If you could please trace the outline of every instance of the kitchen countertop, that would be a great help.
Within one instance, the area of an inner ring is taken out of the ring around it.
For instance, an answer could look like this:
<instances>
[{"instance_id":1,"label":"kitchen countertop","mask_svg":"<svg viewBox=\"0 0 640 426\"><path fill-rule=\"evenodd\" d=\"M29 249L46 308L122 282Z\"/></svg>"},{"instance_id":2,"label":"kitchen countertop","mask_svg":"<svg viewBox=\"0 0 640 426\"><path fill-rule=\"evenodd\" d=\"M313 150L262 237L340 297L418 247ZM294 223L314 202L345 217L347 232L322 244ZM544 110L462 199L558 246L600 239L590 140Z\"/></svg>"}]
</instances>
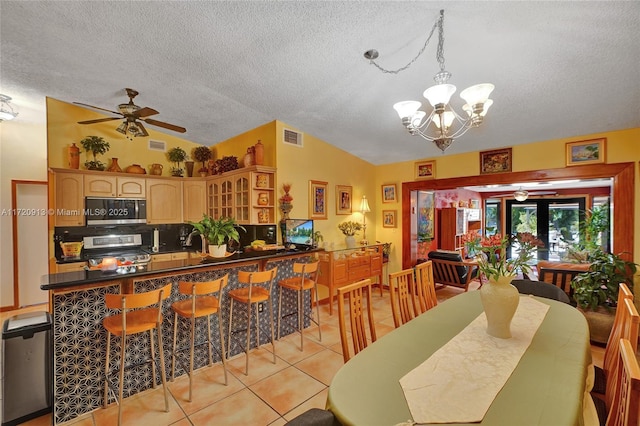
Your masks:
<instances>
[{"instance_id":1,"label":"kitchen countertop","mask_svg":"<svg viewBox=\"0 0 640 426\"><path fill-rule=\"evenodd\" d=\"M181 260L175 260L163 262L151 262L147 265L122 267L115 271L85 270L43 275L40 284L41 290L52 290L126 278L140 277L161 272L168 272L219 265L239 263L249 260L259 260L311 253L322 251L321 249L312 249L307 251L285 250L257 251L249 251L241 253L236 253L224 258L196 258Z\"/></svg>"}]
</instances>

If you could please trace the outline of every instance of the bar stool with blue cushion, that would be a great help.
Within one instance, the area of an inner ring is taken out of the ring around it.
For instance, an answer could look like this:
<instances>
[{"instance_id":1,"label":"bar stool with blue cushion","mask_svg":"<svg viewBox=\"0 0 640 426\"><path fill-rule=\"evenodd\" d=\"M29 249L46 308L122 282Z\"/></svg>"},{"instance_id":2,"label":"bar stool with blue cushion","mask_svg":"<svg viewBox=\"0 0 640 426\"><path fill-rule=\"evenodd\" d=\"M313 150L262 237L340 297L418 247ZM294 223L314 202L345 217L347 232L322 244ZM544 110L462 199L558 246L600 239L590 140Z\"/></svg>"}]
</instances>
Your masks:
<instances>
[{"instance_id":1,"label":"bar stool with blue cushion","mask_svg":"<svg viewBox=\"0 0 640 426\"><path fill-rule=\"evenodd\" d=\"M260 346L260 326L258 304L267 302L268 310L268 320L270 327L271 337L271 341L273 352L273 363L276 364L276 358L274 338L273 310L271 300L271 294L273 285L277 272L277 267L266 271L255 272L238 271L238 282L245 285L244 287L231 290L227 293L231 300L229 315L228 340L227 354L230 352L231 340L235 333L246 331L246 341L245 352L246 360L245 375L248 375L249 361L249 353L251 333L251 327L252 307L255 311L256 323L257 346ZM247 305L247 324L246 329L236 330L232 330L233 320L234 306L236 302Z\"/></svg>"},{"instance_id":2,"label":"bar stool with blue cushion","mask_svg":"<svg viewBox=\"0 0 640 426\"><path fill-rule=\"evenodd\" d=\"M170 296L171 292L171 283L159 289L137 294L105 294L105 304L108 309L119 310L119 314L104 317L103 325L107 332L104 390L104 409L108 403L109 380L110 348L112 334L120 337L120 359L118 391L117 401L119 405L118 418L118 426L122 421L122 406L127 336L149 331L151 359L147 362L152 362L152 376L153 388L156 388L156 367L153 332L154 328L157 334L159 353L161 380L164 388L165 412L169 411L168 395L167 391L162 333L162 302ZM127 366L127 368L138 366L136 365Z\"/></svg>"},{"instance_id":3,"label":"bar stool with blue cushion","mask_svg":"<svg viewBox=\"0 0 640 426\"><path fill-rule=\"evenodd\" d=\"M303 351L303 340L304 318L306 317L318 326L319 338L321 342L320 318L318 288L316 279L318 270L319 260L311 263L294 263L293 268L293 272L298 275L293 277L284 279L277 281L280 288L279 296L278 319L277 327L278 331L278 339L280 338L281 328L280 324L281 320L296 315L298 320L296 329L300 334L301 343L300 350ZM282 297L284 289L297 292L297 311L282 315ZM304 291L312 289L315 296L315 300L317 320L310 316L305 314L303 301L304 299ZM285 325L288 325L285 321Z\"/></svg>"},{"instance_id":4,"label":"bar stool with blue cushion","mask_svg":"<svg viewBox=\"0 0 640 426\"><path fill-rule=\"evenodd\" d=\"M213 364L212 350L213 346L211 338L211 316L217 313L220 351L219 351L223 366L226 386L228 382L224 341L220 303L223 291L228 281L228 273L226 275L216 280L204 282L179 282L179 292L183 295L190 295L188 299L178 301L173 303L172 308L174 312L174 320L172 362L171 381L173 381L175 375L176 355L185 350L189 349L189 367L188 371L189 381L189 402L192 402L192 380L194 360L194 347L205 344L208 346L209 366ZM176 349L177 343L178 317L189 320L189 346ZM196 332L195 327L196 319L206 317L207 323L207 337L196 345ZM213 293L218 293L218 297L214 297Z\"/></svg>"}]
</instances>

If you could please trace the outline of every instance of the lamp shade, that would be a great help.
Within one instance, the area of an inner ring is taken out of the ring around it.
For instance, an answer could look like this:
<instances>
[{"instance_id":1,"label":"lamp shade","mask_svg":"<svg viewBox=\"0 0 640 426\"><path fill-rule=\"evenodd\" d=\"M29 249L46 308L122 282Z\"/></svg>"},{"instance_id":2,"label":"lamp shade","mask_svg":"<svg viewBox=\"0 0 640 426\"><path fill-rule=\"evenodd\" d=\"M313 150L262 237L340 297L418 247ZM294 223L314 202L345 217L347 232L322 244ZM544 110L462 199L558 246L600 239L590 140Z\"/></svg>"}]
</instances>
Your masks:
<instances>
[{"instance_id":1,"label":"lamp shade","mask_svg":"<svg viewBox=\"0 0 640 426\"><path fill-rule=\"evenodd\" d=\"M479 114L482 118L483 117L485 116L489 108L493 103L493 99L487 99L487 100L483 105L483 109L481 113ZM473 113L473 109L469 104L465 104L462 108L470 117Z\"/></svg>"},{"instance_id":2,"label":"lamp shade","mask_svg":"<svg viewBox=\"0 0 640 426\"><path fill-rule=\"evenodd\" d=\"M430 103L434 107L439 104L448 104L452 95L456 92L456 86L451 84L438 84L428 88L424 91L423 95Z\"/></svg>"},{"instance_id":3,"label":"lamp shade","mask_svg":"<svg viewBox=\"0 0 640 426\"><path fill-rule=\"evenodd\" d=\"M400 118L410 117L414 115L421 106L421 102L415 101L402 101L394 104L393 108L396 110Z\"/></svg>"},{"instance_id":4,"label":"lamp shade","mask_svg":"<svg viewBox=\"0 0 640 426\"><path fill-rule=\"evenodd\" d=\"M524 190L520 187L517 191L514 192L514 197L516 200L521 202L527 200L528 196L528 191Z\"/></svg>"},{"instance_id":5,"label":"lamp shade","mask_svg":"<svg viewBox=\"0 0 640 426\"><path fill-rule=\"evenodd\" d=\"M363 196L360 207L360 212L365 213L367 213L371 211L368 201L366 197L367 196Z\"/></svg>"},{"instance_id":6,"label":"lamp shade","mask_svg":"<svg viewBox=\"0 0 640 426\"><path fill-rule=\"evenodd\" d=\"M484 83L469 87L464 90L460 93L460 97L466 101L466 103L472 107L477 104L486 102L494 88L494 84Z\"/></svg>"}]
</instances>

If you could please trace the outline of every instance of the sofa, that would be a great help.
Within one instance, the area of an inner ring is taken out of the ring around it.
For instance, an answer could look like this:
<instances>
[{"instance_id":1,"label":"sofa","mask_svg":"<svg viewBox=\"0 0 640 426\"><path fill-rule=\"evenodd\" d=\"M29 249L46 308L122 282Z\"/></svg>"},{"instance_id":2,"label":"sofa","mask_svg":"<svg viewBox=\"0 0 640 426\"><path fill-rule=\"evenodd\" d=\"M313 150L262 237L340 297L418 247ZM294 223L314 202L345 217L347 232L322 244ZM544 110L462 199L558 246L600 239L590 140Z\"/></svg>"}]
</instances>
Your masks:
<instances>
[{"instance_id":1,"label":"sofa","mask_svg":"<svg viewBox=\"0 0 640 426\"><path fill-rule=\"evenodd\" d=\"M452 286L462 288L467 292L469 284L478 274L478 266L472 263L464 261L460 253L456 251L444 250L439 249L428 253L428 260L432 261L433 265L434 282L438 284Z\"/></svg>"}]
</instances>

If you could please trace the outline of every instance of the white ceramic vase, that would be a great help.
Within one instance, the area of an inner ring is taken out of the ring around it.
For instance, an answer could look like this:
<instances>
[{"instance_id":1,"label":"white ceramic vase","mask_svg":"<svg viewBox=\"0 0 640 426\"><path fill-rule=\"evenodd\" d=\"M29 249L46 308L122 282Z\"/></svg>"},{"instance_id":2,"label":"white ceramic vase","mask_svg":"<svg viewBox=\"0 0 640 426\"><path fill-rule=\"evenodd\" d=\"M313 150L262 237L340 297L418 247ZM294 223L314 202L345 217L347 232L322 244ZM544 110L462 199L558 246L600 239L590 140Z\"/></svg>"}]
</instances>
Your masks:
<instances>
[{"instance_id":1,"label":"white ceramic vase","mask_svg":"<svg viewBox=\"0 0 640 426\"><path fill-rule=\"evenodd\" d=\"M487 334L500 338L507 339L512 337L511 332L510 325L519 303L519 292L510 282L515 278L512 276L502 276L495 280L491 279L481 287L480 292L481 300L487 319Z\"/></svg>"},{"instance_id":2,"label":"white ceramic vase","mask_svg":"<svg viewBox=\"0 0 640 426\"><path fill-rule=\"evenodd\" d=\"M225 257L226 253L226 244L221 244L223 245L209 245L209 252L212 257L216 258Z\"/></svg>"},{"instance_id":3,"label":"white ceramic vase","mask_svg":"<svg viewBox=\"0 0 640 426\"><path fill-rule=\"evenodd\" d=\"M345 237L346 247L349 248L356 248L357 246L355 236L347 236Z\"/></svg>"}]
</instances>

